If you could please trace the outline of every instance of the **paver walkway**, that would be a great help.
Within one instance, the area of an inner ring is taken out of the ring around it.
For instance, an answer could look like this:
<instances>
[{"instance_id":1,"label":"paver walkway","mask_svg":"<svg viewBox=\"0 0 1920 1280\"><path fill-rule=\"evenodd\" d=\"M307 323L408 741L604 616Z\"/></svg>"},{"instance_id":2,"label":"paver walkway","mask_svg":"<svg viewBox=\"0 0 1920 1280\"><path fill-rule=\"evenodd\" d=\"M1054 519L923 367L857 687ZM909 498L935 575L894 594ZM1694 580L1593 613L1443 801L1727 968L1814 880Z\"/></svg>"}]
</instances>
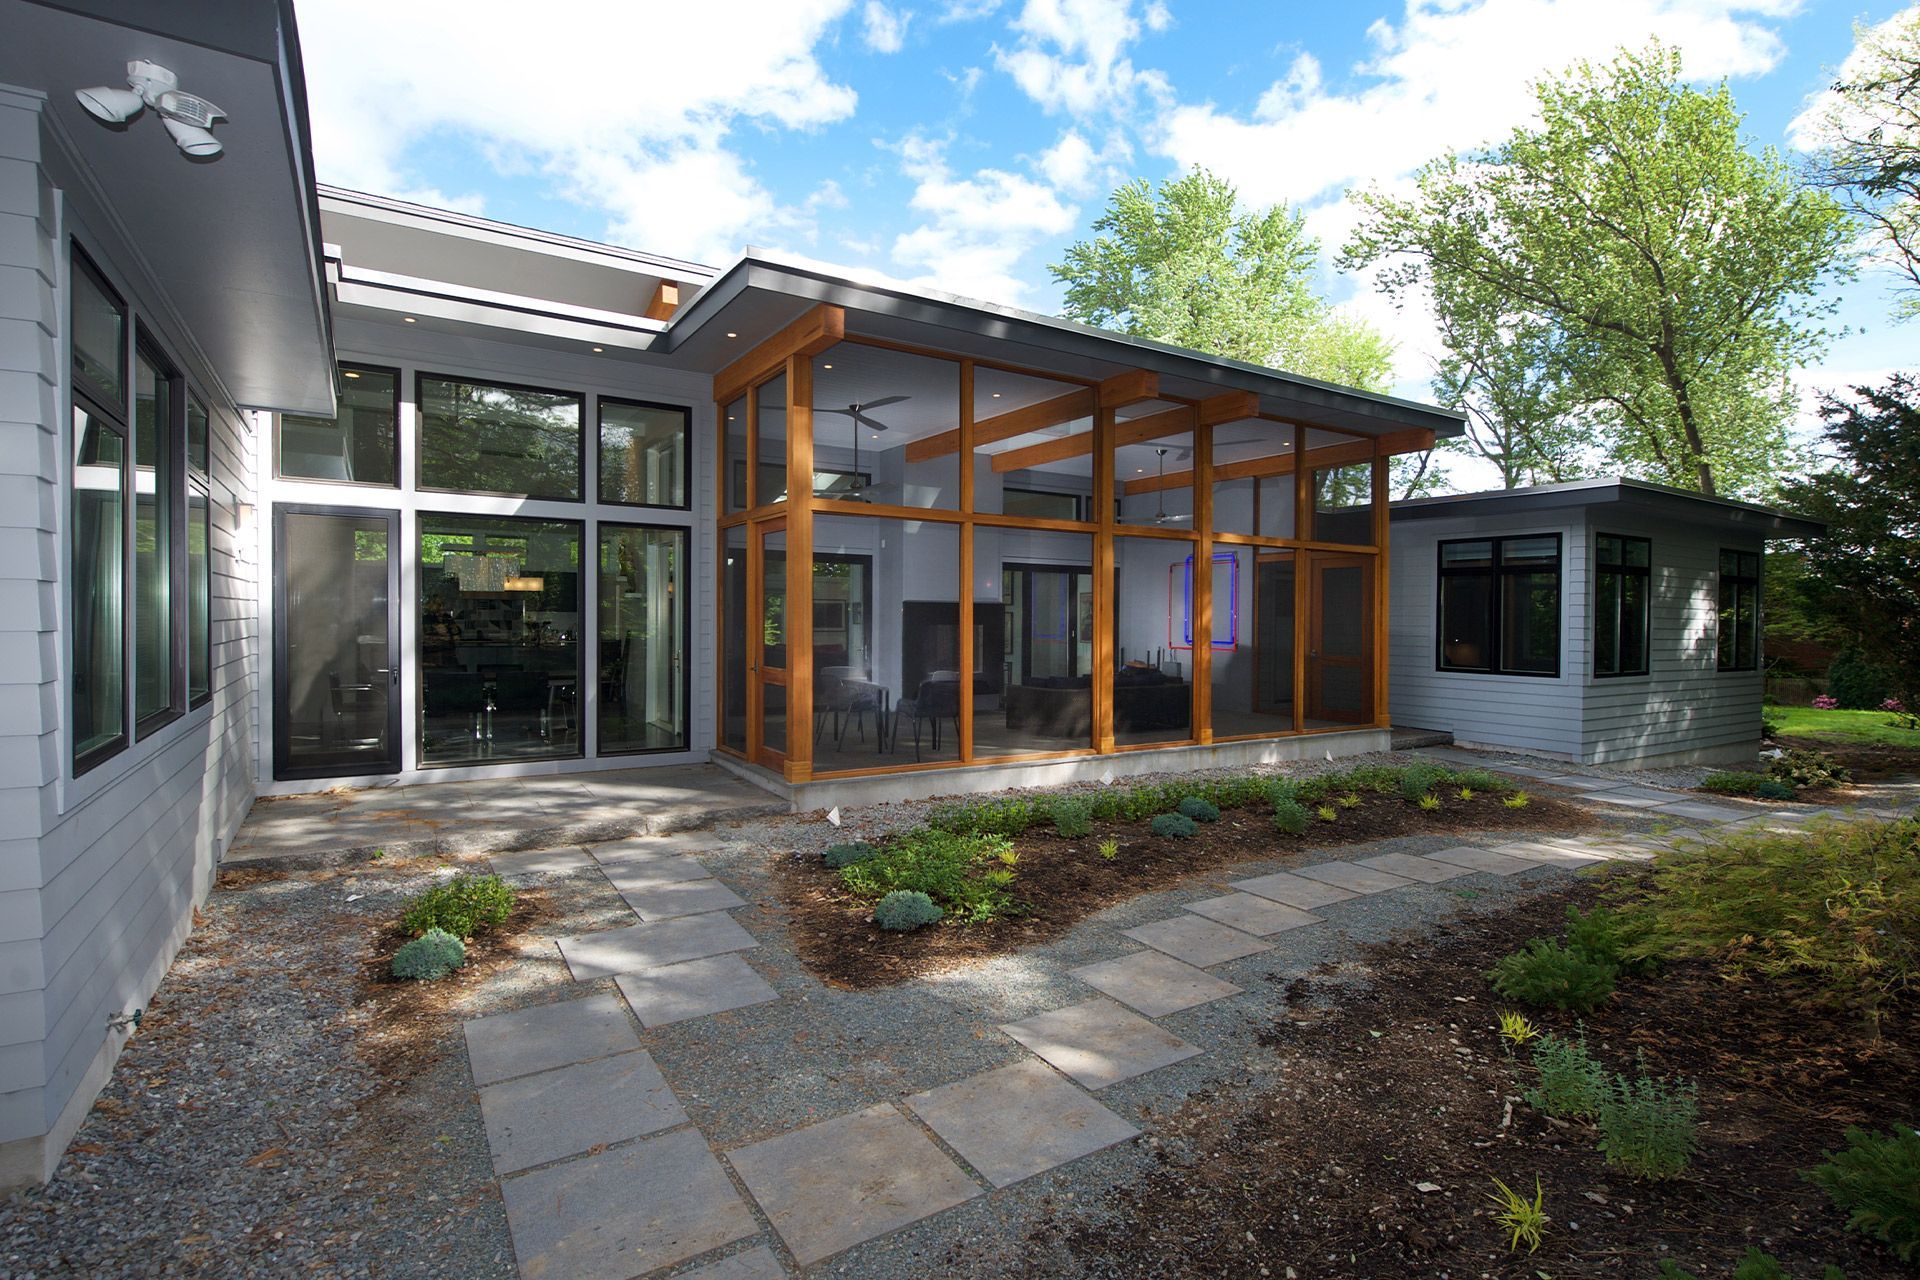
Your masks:
<instances>
[{"instance_id":1,"label":"paver walkway","mask_svg":"<svg viewBox=\"0 0 1920 1280\"><path fill-rule=\"evenodd\" d=\"M1243 993L1208 970L1271 949L1270 937L1323 922L1315 912L1342 902L1475 875L1509 876L1545 866L1572 867L1610 859L1646 859L1695 830L1659 836L1528 839L1324 862L1232 882L1230 894L1190 903L1176 914L1113 934L1136 949L1072 969L1091 998L998 1027L1031 1056L899 1099L816 1121L751 1144L717 1151L695 1126L647 1050L641 1031L782 999L752 963L758 942L727 913L747 903L708 872L697 856L714 838L700 834L629 840L584 849L507 854L493 859L502 874L601 871L635 912L637 923L558 941L576 981L614 977L617 990L474 1020L465 1026L470 1058L522 1276L544 1280L625 1280L711 1259L674 1280L762 1280L812 1265L862 1243L1139 1135L1139 1129L1098 1100L1101 1090L1207 1052L1154 1020ZM1767 813L1578 776L1584 796L1705 824L1794 829L1820 813Z\"/></svg>"}]
</instances>

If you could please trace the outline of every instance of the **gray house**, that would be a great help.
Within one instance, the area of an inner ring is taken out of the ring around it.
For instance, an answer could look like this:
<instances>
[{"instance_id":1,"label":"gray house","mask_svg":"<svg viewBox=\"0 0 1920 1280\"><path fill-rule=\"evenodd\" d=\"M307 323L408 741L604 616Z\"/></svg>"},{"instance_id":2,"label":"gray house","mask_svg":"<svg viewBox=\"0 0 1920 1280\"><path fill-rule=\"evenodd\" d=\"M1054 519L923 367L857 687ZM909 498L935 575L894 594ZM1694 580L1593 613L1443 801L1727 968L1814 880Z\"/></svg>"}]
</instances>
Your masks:
<instances>
[{"instance_id":1,"label":"gray house","mask_svg":"<svg viewBox=\"0 0 1920 1280\"><path fill-rule=\"evenodd\" d=\"M1458 744L1512 749L1594 764L1734 763L1751 760L1759 746L1764 677L1760 635L1762 564L1768 539L1816 536L1823 526L1761 507L1633 480L1609 479L1397 502L1391 506L1390 696L1396 723L1450 732Z\"/></svg>"}]
</instances>

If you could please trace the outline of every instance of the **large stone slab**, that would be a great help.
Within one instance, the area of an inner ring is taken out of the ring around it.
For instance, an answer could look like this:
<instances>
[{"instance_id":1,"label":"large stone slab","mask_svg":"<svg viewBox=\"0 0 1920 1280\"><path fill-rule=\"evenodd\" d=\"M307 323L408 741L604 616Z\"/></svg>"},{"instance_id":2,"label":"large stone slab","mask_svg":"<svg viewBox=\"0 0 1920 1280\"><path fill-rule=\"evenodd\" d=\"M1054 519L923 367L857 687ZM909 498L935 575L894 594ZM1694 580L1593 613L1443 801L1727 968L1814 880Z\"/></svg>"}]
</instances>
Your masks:
<instances>
[{"instance_id":1,"label":"large stone slab","mask_svg":"<svg viewBox=\"0 0 1920 1280\"><path fill-rule=\"evenodd\" d=\"M1059 1070L1090 1089L1098 1089L1200 1054L1202 1050L1109 999L1099 998L1004 1025L1000 1029Z\"/></svg>"},{"instance_id":2,"label":"large stone slab","mask_svg":"<svg viewBox=\"0 0 1920 1280\"><path fill-rule=\"evenodd\" d=\"M1322 918L1303 910L1252 894L1237 892L1187 904L1186 910L1246 933L1265 937L1296 928L1321 922Z\"/></svg>"},{"instance_id":3,"label":"large stone slab","mask_svg":"<svg viewBox=\"0 0 1920 1280\"><path fill-rule=\"evenodd\" d=\"M718 833L711 831L689 831L668 834L641 836L591 846L590 850L599 860L652 858L696 853L720 847L725 843Z\"/></svg>"},{"instance_id":4,"label":"large stone slab","mask_svg":"<svg viewBox=\"0 0 1920 1280\"><path fill-rule=\"evenodd\" d=\"M786 1272L771 1249L765 1246L758 1246L677 1275L673 1280L785 1280Z\"/></svg>"},{"instance_id":5,"label":"large stone slab","mask_svg":"<svg viewBox=\"0 0 1920 1280\"><path fill-rule=\"evenodd\" d=\"M738 954L724 954L617 976L617 985L640 1020L648 1028L776 1000L779 994Z\"/></svg>"},{"instance_id":6,"label":"large stone slab","mask_svg":"<svg viewBox=\"0 0 1920 1280\"><path fill-rule=\"evenodd\" d=\"M1071 973L1089 985L1150 1017L1158 1017L1240 993L1244 989L1209 975L1204 970L1157 951L1150 950L1072 969Z\"/></svg>"},{"instance_id":7,"label":"large stone slab","mask_svg":"<svg viewBox=\"0 0 1920 1280\"><path fill-rule=\"evenodd\" d=\"M1718 823L1734 820L1748 815L1752 811L1743 807L1696 800L1681 800L1659 806L1652 811L1662 814L1682 817L1701 822Z\"/></svg>"},{"instance_id":8,"label":"large stone slab","mask_svg":"<svg viewBox=\"0 0 1920 1280\"><path fill-rule=\"evenodd\" d=\"M906 1104L941 1138L996 1187L1003 1187L1137 1135L1138 1130L1042 1063L1027 1060L906 1098Z\"/></svg>"},{"instance_id":9,"label":"large stone slab","mask_svg":"<svg viewBox=\"0 0 1920 1280\"><path fill-rule=\"evenodd\" d=\"M1359 896L1355 893L1323 882L1284 872L1229 883L1228 887L1250 893L1305 910L1310 910Z\"/></svg>"},{"instance_id":10,"label":"large stone slab","mask_svg":"<svg viewBox=\"0 0 1920 1280\"><path fill-rule=\"evenodd\" d=\"M1184 914L1123 931L1124 935L1191 965L1205 968L1271 949L1271 945L1252 935L1195 914Z\"/></svg>"},{"instance_id":11,"label":"large stone slab","mask_svg":"<svg viewBox=\"0 0 1920 1280\"><path fill-rule=\"evenodd\" d=\"M1470 873L1466 868L1425 857L1401 853L1387 853L1357 860L1359 865L1374 868L1410 880L1426 883L1438 883Z\"/></svg>"},{"instance_id":12,"label":"large stone slab","mask_svg":"<svg viewBox=\"0 0 1920 1280\"><path fill-rule=\"evenodd\" d=\"M575 874L595 869L596 863L583 847L564 847L491 854L488 860L496 873L503 877L549 874Z\"/></svg>"},{"instance_id":13,"label":"large stone slab","mask_svg":"<svg viewBox=\"0 0 1920 1280\"><path fill-rule=\"evenodd\" d=\"M688 1128L503 1180L501 1190L521 1276L543 1280L629 1277L667 1267L754 1234L759 1227L698 1131Z\"/></svg>"},{"instance_id":14,"label":"large stone slab","mask_svg":"<svg viewBox=\"0 0 1920 1280\"><path fill-rule=\"evenodd\" d=\"M1612 790L1588 793L1584 798L1592 802L1638 809L1654 809L1671 802L1674 796L1670 793L1644 792L1629 787Z\"/></svg>"},{"instance_id":15,"label":"large stone slab","mask_svg":"<svg viewBox=\"0 0 1920 1280\"><path fill-rule=\"evenodd\" d=\"M1433 859L1462 867L1468 870L1504 876L1534 868L1541 864L1533 860L1523 859L1475 846L1458 846L1425 855Z\"/></svg>"},{"instance_id":16,"label":"large stone slab","mask_svg":"<svg viewBox=\"0 0 1920 1280\"><path fill-rule=\"evenodd\" d=\"M685 1122L688 1118L648 1054L637 1050L503 1082L480 1089L480 1102L496 1173L507 1174L586 1151L591 1148L657 1132Z\"/></svg>"},{"instance_id":17,"label":"large stone slab","mask_svg":"<svg viewBox=\"0 0 1920 1280\"><path fill-rule=\"evenodd\" d=\"M1607 860L1607 856L1595 850L1589 850L1574 843L1543 840L1515 842L1494 846L1493 851L1523 860L1542 864L1575 867L1584 866Z\"/></svg>"},{"instance_id":18,"label":"large stone slab","mask_svg":"<svg viewBox=\"0 0 1920 1280\"><path fill-rule=\"evenodd\" d=\"M1601 792L1619 789L1630 784L1623 780L1576 774L1561 774L1547 777L1543 781L1566 788L1588 792Z\"/></svg>"},{"instance_id":19,"label":"large stone slab","mask_svg":"<svg viewBox=\"0 0 1920 1280\"><path fill-rule=\"evenodd\" d=\"M1293 874L1360 895L1369 895L1404 887L1414 882L1413 878L1400 876L1376 868L1345 861L1332 861L1298 868Z\"/></svg>"},{"instance_id":20,"label":"large stone slab","mask_svg":"<svg viewBox=\"0 0 1920 1280\"><path fill-rule=\"evenodd\" d=\"M799 1263L805 1266L979 1195L980 1187L894 1107L884 1104L832 1119L727 1153L730 1162Z\"/></svg>"},{"instance_id":21,"label":"large stone slab","mask_svg":"<svg viewBox=\"0 0 1920 1280\"><path fill-rule=\"evenodd\" d=\"M644 888L620 888L621 897L645 921L665 919L726 910L747 905L745 901L716 879L683 881Z\"/></svg>"},{"instance_id":22,"label":"large stone slab","mask_svg":"<svg viewBox=\"0 0 1920 1280\"><path fill-rule=\"evenodd\" d=\"M641 1047L638 1034L620 1001L611 995L598 995L580 999L566 1000L467 1021L464 1030L474 1082L479 1086Z\"/></svg>"},{"instance_id":23,"label":"large stone slab","mask_svg":"<svg viewBox=\"0 0 1920 1280\"><path fill-rule=\"evenodd\" d=\"M705 914L651 922L558 940L558 946L575 980L584 981L625 973L635 973L663 965L753 948L758 943L733 918L722 913Z\"/></svg>"},{"instance_id":24,"label":"large stone slab","mask_svg":"<svg viewBox=\"0 0 1920 1280\"><path fill-rule=\"evenodd\" d=\"M602 859L599 864L601 871L617 891L647 890L678 883L711 879L712 872L691 855L638 859Z\"/></svg>"}]
</instances>

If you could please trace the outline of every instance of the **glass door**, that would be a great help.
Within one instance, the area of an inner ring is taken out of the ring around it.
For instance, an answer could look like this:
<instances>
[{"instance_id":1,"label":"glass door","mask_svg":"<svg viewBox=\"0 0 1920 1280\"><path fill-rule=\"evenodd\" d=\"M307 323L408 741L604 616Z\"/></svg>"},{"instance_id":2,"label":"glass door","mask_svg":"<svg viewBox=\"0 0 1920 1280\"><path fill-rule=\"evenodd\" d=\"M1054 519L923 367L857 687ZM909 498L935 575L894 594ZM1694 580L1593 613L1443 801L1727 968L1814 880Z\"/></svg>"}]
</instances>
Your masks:
<instances>
[{"instance_id":1,"label":"glass door","mask_svg":"<svg viewBox=\"0 0 1920 1280\"><path fill-rule=\"evenodd\" d=\"M284 505L275 506L274 716L274 775L278 780L391 773L399 770L398 617L392 606L398 588L395 549L398 533L398 512Z\"/></svg>"},{"instance_id":2,"label":"glass door","mask_svg":"<svg viewBox=\"0 0 1920 1280\"><path fill-rule=\"evenodd\" d=\"M752 535L757 545L755 582L757 607L750 616L759 620L754 634L749 637L749 651L754 654L752 678L759 694L755 759L768 768L783 769L788 751L788 708L789 618L787 614L787 545L784 519L754 525Z\"/></svg>"}]
</instances>

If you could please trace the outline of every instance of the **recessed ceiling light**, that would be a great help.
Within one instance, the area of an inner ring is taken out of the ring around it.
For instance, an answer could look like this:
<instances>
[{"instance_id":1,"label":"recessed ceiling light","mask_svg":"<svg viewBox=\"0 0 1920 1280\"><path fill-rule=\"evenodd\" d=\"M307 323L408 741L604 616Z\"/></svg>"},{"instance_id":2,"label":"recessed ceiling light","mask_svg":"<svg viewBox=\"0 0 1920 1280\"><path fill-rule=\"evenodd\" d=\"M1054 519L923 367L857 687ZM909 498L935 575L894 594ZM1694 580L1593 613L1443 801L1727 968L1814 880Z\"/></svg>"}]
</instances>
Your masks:
<instances>
[{"instance_id":1,"label":"recessed ceiling light","mask_svg":"<svg viewBox=\"0 0 1920 1280\"><path fill-rule=\"evenodd\" d=\"M595 353L599 353L603 352L604 348L600 346L594 346L590 349Z\"/></svg>"},{"instance_id":2,"label":"recessed ceiling light","mask_svg":"<svg viewBox=\"0 0 1920 1280\"><path fill-rule=\"evenodd\" d=\"M416 317L407 316L403 318L404 322L409 323L417 323Z\"/></svg>"},{"instance_id":3,"label":"recessed ceiling light","mask_svg":"<svg viewBox=\"0 0 1920 1280\"><path fill-rule=\"evenodd\" d=\"M362 376L359 372L348 370L343 371L343 376L348 379L358 379Z\"/></svg>"},{"instance_id":4,"label":"recessed ceiling light","mask_svg":"<svg viewBox=\"0 0 1920 1280\"><path fill-rule=\"evenodd\" d=\"M737 332L728 331L725 336L730 339L734 339L738 337Z\"/></svg>"},{"instance_id":5,"label":"recessed ceiling light","mask_svg":"<svg viewBox=\"0 0 1920 1280\"><path fill-rule=\"evenodd\" d=\"M831 370L834 366L830 363L825 363L827 364L823 364L823 369L827 370Z\"/></svg>"},{"instance_id":6,"label":"recessed ceiling light","mask_svg":"<svg viewBox=\"0 0 1920 1280\"><path fill-rule=\"evenodd\" d=\"M1144 472L1144 468L1137 468L1135 473L1139 474Z\"/></svg>"},{"instance_id":7,"label":"recessed ceiling light","mask_svg":"<svg viewBox=\"0 0 1920 1280\"><path fill-rule=\"evenodd\" d=\"M1002 398L1002 393L992 393L992 398Z\"/></svg>"}]
</instances>

